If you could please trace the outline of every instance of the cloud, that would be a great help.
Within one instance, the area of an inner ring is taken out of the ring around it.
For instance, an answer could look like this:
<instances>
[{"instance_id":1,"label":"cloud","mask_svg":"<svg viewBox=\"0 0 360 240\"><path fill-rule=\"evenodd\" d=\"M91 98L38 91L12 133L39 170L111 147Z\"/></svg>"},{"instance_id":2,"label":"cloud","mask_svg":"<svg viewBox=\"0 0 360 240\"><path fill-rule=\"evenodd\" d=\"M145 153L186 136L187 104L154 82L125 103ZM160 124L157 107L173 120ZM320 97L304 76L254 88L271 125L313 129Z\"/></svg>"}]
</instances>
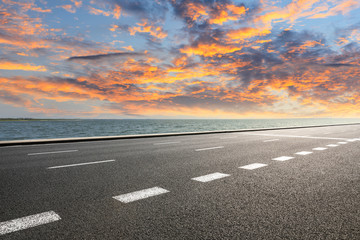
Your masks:
<instances>
[{"instance_id":1,"label":"cloud","mask_svg":"<svg viewBox=\"0 0 360 240\"><path fill-rule=\"evenodd\" d=\"M240 20L242 16L246 13L247 9L242 5L237 5L233 4L228 1L203 1L181 0L177 1L175 0L170 2L171 3L177 15L185 20L189 27L206 22L206 23L211 24L222 25L227 22Z\"/></svg>"},{"instance_id":2,"label":"cloud","mask_svg":"<svg viewBox=\"0 0 360 240\"><path fill-rule=\"evenodd\" d=\"M89 12L90 14L99 15L110 16L111 14L110 12L94 8L90 6L88 6Z\"/></svg>"},{"instance_id":3,"label":"cloud","mask_svg":"<svg viewBox=\"0 0 360 240\"><path fill-rule=\"evenodd\" d=\"M330 63L326 64L322 64L321 66L330 67L338 68L339 67L360 67L360 65L349 64L343 63Z\"/></svg>"},{"instance_id":4,"label":"cloud","mask_svg":"<svg viewBox=\"0 0 360 240\"><path fill-rule=\"evenodd\" d=\"M139 56L143 55L142 53L134 52L120 52L116 53L112 53L102 54L83 56L74 56L67 59L68 61L79 60L84 60L88 61L105 59L107 58L122 57L135 56Z\"/></svg>"},{"instance_id":5,"label":"cloud","mask_svg":"<svg viewBox=\"0 0 360 240\"><path fill-rule=\"evenodd\" d=\"M154 22L161 20L162 22L165 18L165 16L168 11L168 0L158 0L154 1L142 0L105 0L112 6L113 10L114 16L118 16L117 19L122 14L129 14L136 17L140 19L147 19ZM98 4L103 4L104 0L97 0Z\"/></svg>"},{"instance_id":6,"label":"cloud","mask_svg":"<svg viewBox=\"0 0 360 240\"><path fill-rule=\"evenodd\" d=\"M73 2L75 6L75 7L80 8L82 5L82 0L71 0L71 2Z\"/></svg>"},{"instance_id":7,"label":"cloud","mask_svg":"<svg viewBox=\"0 0 360 240\"><path fill-rule=\"evenodd\" d=\"M133 47L130 45L128 46L121 47L124 48L126 50L130 51L134 51Z\"/></svg>"},{"instance_id":8,"label":"cloud","mask_svg":"<svg viewBox=\"0 0 360 240\"><path fill-rule=\"evenodd\" d=\"M242 48L241 46L231 45L227 45L219 43L215 42L198 42L196 43L192 46L186 46L180 49L180 52L183 53L187 54L189 56L194 55L198 55L206 57L216 56L215 55L221 56L226 54L235 52L241 50Z\"/></svg>"},{"instance_id":9,"label":"cloud","mask_svg":"<svg viewBox=\"0 0 360 240\"><path fill-rule=\"evenodd\" d=\"M38 66L27 63L18 63L6 61L0 61L0 69L5 70L16 70L29 71L46 72L47 70L45 66Z\"/></svg>"},{"instance_id":10,"label":"cloud","mask_svg":"<svg viewBox=\"0 0 360 240\"><path fill-rule=\"evenodd\" d=\"M173 0L169 1L119 0L91 1L89 6L74 0L69 3L71 11L77 11L80 19L69 26L61 22L63 16L69 16L63 11L54 11L52 15L42 13L48 12L45 2L38 5L6 0L0 7L1 22L0 41L2 57L0 69L28 71L3 71L7 74L0 79L0 97L5 104L20 105L24 103L29 111L57 113L52 104L59 106L59 115L66 103L81 102L88 110L81 113L91 116L106 114L133 116L170 116L207 117L217 115L222 117L267 116L328 116L343 114L347 111L359 116L360 89L359 82L360 71L358 59L360 55L359 34L359 24L347 25L340 15L333 37L319 20L316 26L309 26L309 21L320 17L347 14L356 6L351 0L337 1L295 0L279 4L275 1L264 0L240 4L230 0L209 1L205 0ZM107 16L98 19L95 24L88 25L87 18L93 18L92 14ZM74 107L73 114L78 114ZM65 115L72 111L64 111Z\"/></svg>"},{"instance_id":11,"label":"cloud","mask_svg":"<svg viewBox=\"0 0 360 240\"><path fill-rule=\"evenodd\" d=\"M112 15L114 19L119 19L121 15L121 7L117 5L115 5L112 10L107 11L99 9L89 6L88 5L89 12L90 14L97 15L102 15L107 16L107 17Z\"/></svg>"},{"instance_id":12,"label":"cloud","mask_svg":"<svg viewBox=\"0 0 360 240\"><path fill-rule=\"evenodd\" d=\"M340 14L344 15L353 10L360 7L360 2L356 0L347 0L337 3L336 1L336 5L332 8L322 13L314 14L314 15L309 18L311 18L315 19L316 18L326 18L330 16L335 16Z\"/></svg>"},{"instance_id":13,"label":"cloud","mask_svg":"<svg viewBox=\"0 0 360 240\"><path fill-rule=\"evenodd\" d=\"M30 106L30 102L27 98L19 96L15 94L15 95L10 92L2 90L0 90L0 100L5 103L8 104L10 104L18 107L22 107L26 106L28 107Z\"/></svg>"},{"instance_id":14,"label":"cloud","mask_svg":"<svg viewBox=\"0 0 360 240\"><path fill-rule=\"evenodd\" d=\"M70 13L76 13L76 7L75 9L74 5L68 4L66 5L58 6L58 7L62 8Z\"/></svg>"},{"instance_id":15,"label":"cloud","mask_svg":"<svg viewBox=\"0 0 360 240\"><path fill-rule=\"evenodd\" d=\"M241 40L250 38L254 37L263 36L270 34L271 32L268 28L260 29L249 27L242 27L242 28L231 30L226 34L227 37L233 40Z\"/></svg>"},{"instance_id":16,"label":"cloud","mask_svg":"<svg viewBox=\"0 0 360 240\"><path fill-rule=\"evenodd\" d=\"M162 39L167 37L167 35L168 35L166 31L163 31L162 27L153 25L152 24L147 22L148 21L144 21L141 23L137 23L137 26L127 28L130 34L131 35L135 35L137 32L142 33L148 33L153 37L158 39Z\"/></svg>"}]
</instances>

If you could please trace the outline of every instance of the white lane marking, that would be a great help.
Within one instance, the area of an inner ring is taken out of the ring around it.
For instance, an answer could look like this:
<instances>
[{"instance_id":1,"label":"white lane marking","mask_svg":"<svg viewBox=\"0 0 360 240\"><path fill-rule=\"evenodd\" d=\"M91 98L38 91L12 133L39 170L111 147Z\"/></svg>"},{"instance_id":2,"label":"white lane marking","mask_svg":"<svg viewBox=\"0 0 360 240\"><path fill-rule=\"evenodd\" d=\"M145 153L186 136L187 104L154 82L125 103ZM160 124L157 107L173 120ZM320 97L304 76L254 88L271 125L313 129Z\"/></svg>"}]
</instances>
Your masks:
<instances>
[{"instance_id":1,"label":"white lane marking","mask_svg":"<svg viewBox=\"0 0 360 240\"><path fill-rule=\"evenodd\" d=\"M88 162L82 163L72 164L66 165L62 165L50 167L46 168L48 169L52 169L63 168L70 167L79 166L88 165L97 164L110 162L114 162L116 160L105 160L104 161L100 161Z\"/></svg>"},{"instance_id":2,"label":"white lane marking","mask_svg":"<svg viewBox=\"0 0 360 240\"><path fill-rule=\"evenodd\" d=\"M154 188L150 188L137 191L129 193L116 196L112 197L115 199L119 201L124 203L128 203L143 199L170 192L168 190L158 187L152 187Z\"/></svg>"},{"instance_id":3,"label":"white lane marking","mask_svg":"<svg viewBox=\"0 0 360 240\"><path fill-rule=\"evenodd\" d=\"M247 165L240 167L238 168L240 168L248 170L251 170L263 167L268 166L267 164L258 163L254 163L252 164Z\"/></svg>"},{"instance_id":4,"label":"white lane marking","mask_svg":"<svg viewBox=\"0 0 360 240\"><path fill-rule=\"evenodd\" d=\"M210 174L206 175L200 176L199 177L191 178L193 180L203 182L207 182L212 181L218 179L219 179L230 176L231 175L217 172L215 173Z\"/></svg>"},{"instance_id":5,"label":"white lane marking","mask_svg":"<svg viewBox=\"0 0 360 240\"><path fill-rule=\"evenodd\" d=\"M45 212L20 218L4 222L0 222L0 235L3 235L9 233L14 232L41 225L57 221L61 219L60 216L53 211L47 211L49 212Z\"/></svg>"},{"instance_id":6,"label":"white lane marking","mask_svg":"<svg viewBox=\"0 0 360 240\"><path fill-rule=\"evenodd\" d=\"M302 152L298 152L294 154L301 155L307 155L312 154L312 152L306 151L300 151Z\"/></svg>"},{"instance_id":7,"label":"white lane marking","mask_svg":"<svg viewBox=\"0 0 360 240\"><path fill-rule=\"evenodd\" d=\"M323 147L318 147L316 148L311 149L313 150L322 151L328 149Z\"/></svg>"},{"instance_id":8,"label":"white lane marking","mask_svg":"<svg viewBox=\"0 0 360 240\"><path fill-rule=\"evenodd\" d=\"M286 161L294 158L295 157L286 156L282 156L280 157L274 158L271 160L280 161Z\"/></svg>"},{"instance_id":9,"label":"white lane marking","mask_svg":"<svg viewBox=\"0 0 360 240\"><path fill-rule=\"evenodd\" d=\"M216 149L224 148L224 146L218 146L216 147L205 148L199 149L195 149L195 151L202 151Z\"/></svg>"},{"instance_id":10,"label":"white lane marking","mask_svg":"<svg viewBox=\"0 0 360 240\"><path fill-rule=\"evenodd\" d=\"M348 138L336 138L320 137L305 136L291 135L286 135L272 134L268 134L252 133L238 133L241 134L247 135L264 136L281 137L299 138L301 138L315 139L319 139L336 140L345 140Z\"/></svg>"},{"instance_id":11,"label":"white lane marking","mask_svg":"<svg viewBox=\"0 0 360 240\"><path fill-rule=\"evenodd\" d=\"M345 141L351 142L354 142L358 140L356 139L349 139Z\"/></svg>"},{"instance_id":12,"label":"white lane marking","mask_svg":"<svg viewBox=\"0 0 360 240\"><path fill-rule=\"evenodd\" d=\"M27 154L30 156L35 155L50 154L65 153L73 152L77 152L79 150L65 150L61 151L48 152L32 153Z\"/></svg>"},{"instance_id":13,"label":"white lane marking","mask_svg":"<svg viewBox=\"0 0 360 240\"><path fill-rule=\"evenodd\" d=\"M263 141L264 142L269 142L278 141L280 139L272 139Z\"/></svg>"},{"instance_id":14,"label":"white lane marking","mask_svg":"<svg viewBox=\"0 0 360 240\"><path fill-rule=\"evenodd\" d=\"M158 143L154 143L154 145L161 145L172 144L176 144L181 142L160 142Z\"/></svg>"},{"instance_id":15,"label":"white lane marking","mask_svg":"<svg viewBox=\"0 0 360 240\"><path fill-rule=\"evenodd\" d=\"M222 137L219 139L230 139L237 138L237 136L233 136L229 137Z\"/></svg>"},{"instance_id":16,"label":"white lane marking","mask_svg":"<svg viewBox=\"0 0 360 240\"><path fill-rule=\"evenodd\" d=\"M347 144L349 142L338 142L338 144Z\"/></svg>"},{"instance_id":17,"label":"white lane marking","mask_svg":"<svg viewBox=\"0 0 360 240\"><path fill-rule=\"evenodd\" d=\"M325 146L332 147L336 147L340 145L332 144L327 145Z\"/></svg>"}]
</instances>

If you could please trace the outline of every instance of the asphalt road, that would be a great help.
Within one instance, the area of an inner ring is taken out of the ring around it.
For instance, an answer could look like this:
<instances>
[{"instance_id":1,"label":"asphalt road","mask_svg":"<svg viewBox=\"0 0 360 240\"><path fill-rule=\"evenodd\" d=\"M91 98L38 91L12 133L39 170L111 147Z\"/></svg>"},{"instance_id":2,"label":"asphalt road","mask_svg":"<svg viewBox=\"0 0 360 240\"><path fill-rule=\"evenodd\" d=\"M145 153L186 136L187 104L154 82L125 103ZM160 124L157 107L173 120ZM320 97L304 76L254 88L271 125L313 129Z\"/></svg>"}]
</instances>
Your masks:
<instances>
[{"instance_id":1,"label":"asphalt road","mask_svg":"<svg viewBox=\"0 0 360 240\"><path fill-rule=\"evenodd\" d=\"M104 141L0 147L0 239L360 239L360 125L341 126L235 133Z\"/></svg>"}]
</instances>

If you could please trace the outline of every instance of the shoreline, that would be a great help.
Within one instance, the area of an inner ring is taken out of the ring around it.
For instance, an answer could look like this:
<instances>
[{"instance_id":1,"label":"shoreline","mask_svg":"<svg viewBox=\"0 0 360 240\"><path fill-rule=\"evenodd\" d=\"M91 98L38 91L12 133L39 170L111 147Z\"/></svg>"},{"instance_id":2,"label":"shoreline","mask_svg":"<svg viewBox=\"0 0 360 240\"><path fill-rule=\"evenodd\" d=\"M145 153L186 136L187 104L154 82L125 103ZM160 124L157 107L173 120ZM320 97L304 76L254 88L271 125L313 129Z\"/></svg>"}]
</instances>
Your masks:
<instances>
[{"instance_id":1,"label":"shoreline","mask_svg":"<svg viewBox=\"0 0 360 240\"><path fill-rule=\"evenodd\" d=\"M166 133L147 134L129 135L107 136L86 137L66 138L41 139L18 140L0 141L0 147L6 146L23 145L50 144L48 143L62 143L81 142L92 141L115 140L129 139L144 138L167 137L175 136L198 135L210 134L225 133L247 132L260 131L280 130L293 129L309 128L320 127L341 126L352 125L360 125L360 123L347 123L343 124L334 124L320 125L298 126L283 127L273 128L264 128L248 129L226 130L211 131L191 132Z\"/></svg>"}]
</instances>

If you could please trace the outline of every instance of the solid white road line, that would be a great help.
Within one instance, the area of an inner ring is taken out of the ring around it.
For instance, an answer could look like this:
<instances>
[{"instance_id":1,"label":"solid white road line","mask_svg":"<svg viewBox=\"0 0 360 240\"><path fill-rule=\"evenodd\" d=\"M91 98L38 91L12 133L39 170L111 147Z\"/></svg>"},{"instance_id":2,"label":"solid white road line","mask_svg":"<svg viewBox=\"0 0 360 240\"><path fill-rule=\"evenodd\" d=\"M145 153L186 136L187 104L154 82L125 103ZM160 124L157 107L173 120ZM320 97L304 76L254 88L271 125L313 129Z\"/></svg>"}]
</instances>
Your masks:
<instances>
[{"instance_id":1,"label":"solid white road line","mask_svg":"<svg viewBox=\"0 0 360 240\"><path fill-rule=\"evenodd\" d=\"M263 167L268 166L267 164L258 163L254 163L252 164L247 165L240 167L238 168L240 168L248 170L252 170Z\"/></svg>"},{"instance_id":2,"label":"solid white road line","mask_svg":"<svg viewBox=\"0 0 360 240\"><path fill-rule=\"evenodd\" d=\"M314 139L318 139L335 140L345 140L348 138L336 138L320 137L305 136L291 135L285 135L273 134L269 134L253 133L238 133L241 134L247 135L264 136L281 137L299 138Z\"/></svg>"},{"instance_id":3,"label":"solid white road line","mask_svg":"<svg viewBox=\"0 0 360 240\"><path fill-rule=\"evenodd\" d=\"M230 176L231 175L227 174L217 172L215 173L214 173L206 175L193 178L190 179L201 182L207 182L212 181L218 179L219 179Z\"/></svg>"},{"instance_id":4,"label":"solid white road line","mask_svg":"<svg viewBox=\"0 0 360 240\"><path fill-rule=\"evenodd\" d=\"M349 142L338 142L338 144L347 144Z\"/></svg>"},{"instance_id":5,"label":"solid white road line","mask_svg":"<svg viewBox=\"0 0 360 240\"><path fill-rule=\"evenodd\" d=\"M269 142L278 141L280 139L272 139L263 141L264 142Z\"/></svg>"},{"instance_id":6,"label":"solid white road line","mask_svg":"<svg viewBox=\"0 0 360 240\"><path fill-rule=\"evenodd\" d=\"M181 142L160 142L158 143L154 143L154 145L161 145L172 144L176 144Z\"/></svg>"},{"instance_id":7,"label":"solid white road line","mask_svg":"<svg viewBox=\"0 0 360 240\"><path fill-rule=\"evenodd\" d=\"M300 151L302 152L298 152L294 154L301 155L307 155L312 154L312 152L306 151Z\"/></svg>"},{"instance_id":8,"label":"solid white road line","mask_svg":"<svg viewBox=\"0 0 360 240\"><path fill-rule=\"evenodd\" d=\"M158 187L152 187L154 188L150 188L142 190L129 193L116 196L112 197L115 199L119 201L124 203L128 203L143 199L170 192L168 190Z\"/></svg>"},{"instance_id":9,"label":"solid white road line","mask_svg":"<svg viewBox=\"0 0 360 240\"><path fill-rule=\"evenodd\" d=\"M327 145L325 146L332 147L336 147L340 145L332 144Z\"/></svg>"},{"instance_id":10,"label":"solid white road line","mask_svg":"<svg viewBox=\"0 0 360 240\"><path fill-rule=\"evenodd\" d=\"M106 160L102 161L89 162L74 164L64 165L49 167L46 169L53 169L62 168L71 167L78 166L89 165L102 163L113 162L116 160Z\"/></svg>"},{"instance_id":11,"label":"solid white road line","mask_svg":"<svg viewBox=\"0 0 360 240\"><path fill-rule=\"evenodd\" d=\"M320 147L316 147L318 148L314 148L311 150L321 151L325 150L328 148Z\"/></svg>"},{"instance_id":12,"label":"solid white road line","mask_svg":"<svg viewBox=\"0 0 360 240\"><path fill-rule=\"evenodd\" d=\"M73 152L77 152L79 150L65 150L61 151L47 152L34 153L30 153L28 154L29 156L34 155L50 154L65 153Z\"/></svg>"},{"instance_id":13,"label":"solid white road line","mask_svg":"<svg viewBox=\"0 0 360 240\"><path fill-rule=\"evenodd\" d=\"M205 148L199 149L195 149L195 151L202 151L216 149L224 148L224 146L218 146L216 147Z\"/></svg>"},{"instance_id":14,"label":"solid white road line","mask_svg":"<svg viewBox=\"0 0 360 240\"><path fill-rule=\"evenodd\" d=\"M282 156L280 157L274 158L271 160L280 161L286 161L294 158L295 157L286 156Z\"/></svg>"},{"instance_id":15,"label":"solid white road line","mask_svg":"<svg viewBox=\"0 0 360 240\"><path fill-rule=\"evenodd\" d=\"M0 235L2 235L13 232L45 224L57 221L61 219L59 215L52 211L47 211L49 212L45 212L38 214L32 215L16 219L4 222L0 222Z\"/></svg>"}]
</instances>

